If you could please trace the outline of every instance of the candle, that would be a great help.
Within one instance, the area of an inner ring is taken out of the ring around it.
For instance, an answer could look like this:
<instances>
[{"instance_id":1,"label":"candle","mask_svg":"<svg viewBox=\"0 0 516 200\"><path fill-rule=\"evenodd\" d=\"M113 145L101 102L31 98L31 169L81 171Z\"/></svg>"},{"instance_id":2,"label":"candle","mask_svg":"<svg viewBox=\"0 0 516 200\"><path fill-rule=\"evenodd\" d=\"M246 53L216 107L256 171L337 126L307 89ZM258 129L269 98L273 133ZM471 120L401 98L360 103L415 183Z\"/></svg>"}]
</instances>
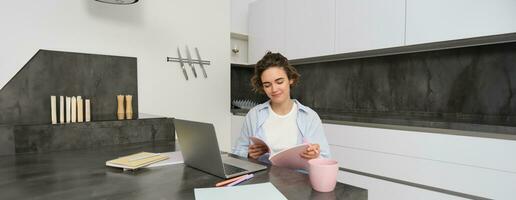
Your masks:
<instances>
[{"instance_id":1,"label":"candle","mask_svg":"<svg viewBox=\"0 0 516 200\"><path fill-rule=\"evenodd\" d=\"M70 123L71 121L71 99L70 97L66 97L66 123Z\"/></svg>"},{"instance_id":2,"label":"candle","mask_svg":"<svg viewBox=\"0 0 516 200\"><path fill-rule=\"evenodd\" d=\"M53 124L57 124L56 102L56 96L51 96L51 123Z\"/></svg>"},{"instance_id":3,"label":"candle","mask_svg":"<svg viewBox=\"0 0 516 200\"><path fill-rule=\"evenodd\" d=\"M61 124L65 123L65 117L64 102L64 96L60 96L60 112L59 114L60 118L60 122Z\"/></svg>"},{"instance_id":4,"label":"candle","mask_svg":"<svg viewBox=\"0 0 516 200\"><path fill-rule=\"evenodd\" d=\"M86 122L90 122L91 120L90 105L90 99L85 99L85 120Z\"/></svg>"},{"instance_id":5,"label":"candle","mask_svg":"<svg viewBox=\"0 0 516 200\"><path fill-rule=\"evenodd\" d=\"M74 123L77 121L77 99L74 95L71 99L71 122Z\"/></svg>"},{"instance_id":6,"label":"candle","mask_svg":"<svg viewBox=\"0 0 516 200\"><path fill-rule=\"evenodd\" d=\"M83 122L83 101L81 96L78 96L77 99L77 122Z\"/></svg>"}]
</instances>

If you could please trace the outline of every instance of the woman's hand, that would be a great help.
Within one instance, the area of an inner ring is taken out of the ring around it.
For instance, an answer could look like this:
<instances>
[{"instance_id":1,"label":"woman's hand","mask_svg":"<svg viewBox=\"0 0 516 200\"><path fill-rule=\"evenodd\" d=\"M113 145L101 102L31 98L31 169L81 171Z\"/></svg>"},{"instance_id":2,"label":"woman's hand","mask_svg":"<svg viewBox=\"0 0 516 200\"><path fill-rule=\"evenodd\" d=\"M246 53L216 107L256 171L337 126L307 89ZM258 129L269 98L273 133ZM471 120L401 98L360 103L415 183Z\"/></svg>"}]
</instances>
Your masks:
<instances>
[{"instance_id":1,"label":"woman's hand","mask_svg":"<svg viewBox=\"0 0 516 200\"><path fill-rule=\"evenodd\" d=\"M255 159L257 159L262 155L268 152L268 149L266 145L260 144L251 144L253 145L249 145L248 150L248 157Z\"/></svg>"},{"instance_id":2,"label":"woman's hand","mask_svg":"<svg viewBox=\"0 0 516 200\"><path fill-rule=\"evenodd\" d=\"M320 154L320 148L319 144L309 144L309 146L300 156L305 159L311 159L318 158Z\"/></svg>"}]
</instances>

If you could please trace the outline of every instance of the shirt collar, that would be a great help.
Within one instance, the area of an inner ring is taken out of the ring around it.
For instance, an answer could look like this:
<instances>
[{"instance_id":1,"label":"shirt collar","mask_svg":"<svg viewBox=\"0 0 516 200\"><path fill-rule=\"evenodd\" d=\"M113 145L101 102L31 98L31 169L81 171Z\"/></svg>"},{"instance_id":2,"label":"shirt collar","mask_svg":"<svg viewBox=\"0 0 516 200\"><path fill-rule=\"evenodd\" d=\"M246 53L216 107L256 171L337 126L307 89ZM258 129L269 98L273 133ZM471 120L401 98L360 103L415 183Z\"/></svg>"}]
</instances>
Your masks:
<instances>
[{"instance_id":1,"label":"shirt collar","mask_svg":"<svg viewBox=\"0 0 516 200\"><path fill-rule=\"evenodd\" d=\"M257 106L257 110L260 111L267 111L267 110L270 106L270 100L267 101ZM294 104L295 102L298 108L298 111L308 112L308 108L300 103L298 100L294 99L293 98Z\"/></svg>"}]
</instances>

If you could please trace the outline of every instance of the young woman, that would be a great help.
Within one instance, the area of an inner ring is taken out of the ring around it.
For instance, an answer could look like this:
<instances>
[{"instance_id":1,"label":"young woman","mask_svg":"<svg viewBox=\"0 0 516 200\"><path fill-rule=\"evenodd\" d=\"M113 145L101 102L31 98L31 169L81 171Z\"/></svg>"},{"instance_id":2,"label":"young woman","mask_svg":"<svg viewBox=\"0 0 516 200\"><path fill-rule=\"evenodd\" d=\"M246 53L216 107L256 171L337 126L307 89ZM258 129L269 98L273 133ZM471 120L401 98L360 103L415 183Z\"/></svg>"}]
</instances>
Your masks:
<instances>
[{"instance_id":1,"label":"young woman","mask_svg":"<svg viewBox=\"0 0 516 200\"><path fill-rule=\"evenodd\" d=\"M312 159L321 156L326 158L330 157L329 146L327 142L319 116L311 109L303 105L295 99L291 99L290 92L290 88L294 87L299 80L300 76L294 67L290 65L285 57L278 53L274 53L268 52L255 66L254 74L251 80L253 88L256 92L264 93L268 96L269 101L256 106L250 110L246 116L239 138L236 144L233 148L233 153L245 157L257 159L268 152L267 146L256 144L251 144L249 137L252 136L257 137L265 141L269 145L273 152L277 152L295 145L303 143L309 143L309 146L300 156L306 159Z\"/></svg>"}]
</instances>

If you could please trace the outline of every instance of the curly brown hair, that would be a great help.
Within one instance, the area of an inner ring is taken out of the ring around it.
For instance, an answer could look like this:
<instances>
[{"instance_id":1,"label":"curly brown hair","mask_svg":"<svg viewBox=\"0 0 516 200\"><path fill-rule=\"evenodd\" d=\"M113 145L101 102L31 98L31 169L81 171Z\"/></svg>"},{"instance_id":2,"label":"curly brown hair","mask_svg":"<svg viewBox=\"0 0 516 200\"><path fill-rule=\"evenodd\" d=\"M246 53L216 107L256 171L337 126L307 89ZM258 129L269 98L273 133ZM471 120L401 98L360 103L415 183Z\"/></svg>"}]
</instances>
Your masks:
<instances>
[{"instance_id":1,"label":"curly brown hair","mask_svg":"<svg viewBox=\"0 0 516 200\"><path fill-rule=\"evenodd\" d=\"M254 69L254 74L251 79L251 85L254 91L260 93L265 93L263 87L261 76L263 72L269 68L274 67L280 67L285 71L287 76L289 80L293 80L293 83L289 86L291 87L295 86L299 81L301 75L297 71L294 67L289 64L288 59L279 53L273 53L269 51L265 55L262 59L257 62Z\"/></svg>"}]
</instances>

